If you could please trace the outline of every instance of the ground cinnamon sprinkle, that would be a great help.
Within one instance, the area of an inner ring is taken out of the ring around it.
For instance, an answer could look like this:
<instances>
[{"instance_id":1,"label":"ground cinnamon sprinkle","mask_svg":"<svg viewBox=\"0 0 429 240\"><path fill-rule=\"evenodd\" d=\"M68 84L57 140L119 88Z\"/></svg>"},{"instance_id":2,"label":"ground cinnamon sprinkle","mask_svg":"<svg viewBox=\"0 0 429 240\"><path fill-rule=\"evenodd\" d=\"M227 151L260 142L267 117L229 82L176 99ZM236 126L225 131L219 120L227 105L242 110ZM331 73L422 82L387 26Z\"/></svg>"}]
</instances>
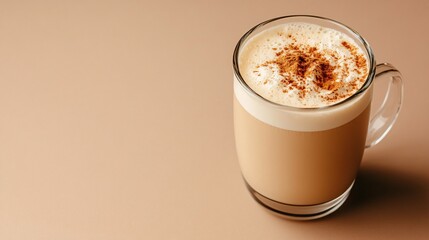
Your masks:
<instances>
[{"instance_id":1,"label":"ground cinnamon sprinkle","mask_svg":"<svg viewBox=\"0 0 429 240\"><path fill-rule=\"evenodd\" d=\"M295 88L301 91L300 95L305 98L306 88L305 79L311 75L314 75L315 83L320 89L333 90L338 88L339 83L335 82L337 75L334 71L336 68L330 64L328 60L318 51L316 47L299 47L294 44L291 44L276 53L276 57L273 61L269 61L264 64L266 66L273 64L279 68L281 75L285 77L281 82L285 85L291 85ZM291 80L290 78L286 78L287 75L291 75L296 76L297 80Z\"/></svg>"},{"instance_id":2,"label":"ground cinnamon sprinkle","mask_svg":"<svg viewBox=\"0 0 429 240\"><path fill-rule=\"evenodd\" d=\"M359 55L355 56L355 62L357 67L360 68L366 68L366 59L362 56Z\"/></svg>"},{"instance_id":3,"label":"ground cinnamon sprinkle","mask_svg":"<svg viewBox=\"0 0 429 240\"><path fill-rule=\"evenodd\" d=\"M350 51L355 51L356 49L351 45L347 42L346 41L342 41L341 44Z\"/></svg>"},{"instance_id":4,"label":"ground cinnamon sprinkle","mask_svg":"<svg viewBox=\"0 0 429 240\"><path fill-rule=\"evenodd\" d=\"M367 66L366 62L366 58L365 58L357 53L357 49L356 47L349 44L348 42L344 41L341 44L350 51L350 52L354 57L355 55L354 60L357 67L358 68L354 70L358 72L359 74L360 72L359 68L360 69L364 69L365 71L367 70L366 67Z\"/></svg>"},{"instance_id":5,"label":"ground cinnamon sprinkle","mask_svg":"<svg viewBox=\"0 0 429 240\"><path fill-rule=\"evenodd\" d=\"M322 91L328 91L332 93L320 95L327 101L335 101L349 96L350 90L358 87L357 83L352 83L340 81L339 77L343 77L350 73L349 65L339 66L335 63L341 58L333 51L328 50L320 51L317 47L299 44L299 46L293 41L282 48L271 48L275 51L275 58L260 65L257 67L267 67L272 70L277 68L281 77L280 84L283 94L296 89L298 95L301 99L305 98L307 93L312 92L319 93ZM358 49L353 45L345 41L340 43L351 53L350 60L355 61L355 68L351 71L357 71L360 75L360 70L367 71L367 66L366 59L362 54L358 53ZM314 83L308 84L309 78ZM286 37L294 39L290 34ZM262 83L266 84L267 80ZM341 89L346 91L339 91Z\"/></svg>"},{"instance_id":6,"label":"ground cinnamon sprinkle","mask_svg":"<svg viewBox=\"0 0 429 240\"><path fill-rule=\"evenodd\" d=\"M315 76L315 84L319 87L323 89L332 90L339 88L341 84L335 81L337 76L334 72L335 68L325 61L321 61L320 63L316 65L314 70Z\"/></svg>"}]
</instances>

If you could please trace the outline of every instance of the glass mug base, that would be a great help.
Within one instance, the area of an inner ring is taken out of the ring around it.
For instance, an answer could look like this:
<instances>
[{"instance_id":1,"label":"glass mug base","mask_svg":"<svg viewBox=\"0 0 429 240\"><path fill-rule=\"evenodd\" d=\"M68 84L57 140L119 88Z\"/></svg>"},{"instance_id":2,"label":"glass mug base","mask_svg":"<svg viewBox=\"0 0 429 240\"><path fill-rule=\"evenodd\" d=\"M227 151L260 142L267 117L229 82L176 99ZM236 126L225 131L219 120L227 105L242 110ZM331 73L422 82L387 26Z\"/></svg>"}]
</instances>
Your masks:
<instances>
[{"instance_id":1,"label":"glass mug base","mask_svg":"<svg viewBox=\"0 0 429 240\"><path fill-rule=\"evenodd\" d=\"M272 213L283 218L298 220L311 220L321 218L330 214L334 212L345 202L348 197L353 186L354 182L349 186L347 190L338 197L328 202L312 205L293 205L280 202L271 199L261 194L255 190L249 185L245 179L243 179L252 197L261 205L267 209Z\"/></svg>"}]
</instances>

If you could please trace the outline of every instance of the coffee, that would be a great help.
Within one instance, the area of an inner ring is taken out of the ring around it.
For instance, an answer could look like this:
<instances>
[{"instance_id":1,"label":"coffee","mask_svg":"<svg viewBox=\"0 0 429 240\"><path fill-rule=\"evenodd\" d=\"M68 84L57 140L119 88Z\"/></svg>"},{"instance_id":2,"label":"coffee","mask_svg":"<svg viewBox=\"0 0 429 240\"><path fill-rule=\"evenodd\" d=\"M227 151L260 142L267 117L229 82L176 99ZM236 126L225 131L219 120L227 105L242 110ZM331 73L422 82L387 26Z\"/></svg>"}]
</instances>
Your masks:
<instances>
[{"instance_id":1,"label":"coffee","mask_svg":"<svg viewBox=\"0 0 429 240\"><path fill-rule=\"evenodd\" d=\"M252 190L265 197L274 201L290 205L315 205L324 203L336 198L346 191L353 183L364 151L372 93L371 88L356 96L356 92L364 85L368 75L368 61L364 52L352 38L336 30L312 24L302 23L288 23L262 31L245 42L238 57L238 64L244 83L234 79L234 111L235 133L237 152L244 179ZM252 96L242 85L246 85L265 100Z\"/></svg>"},{"instance_id":2,"label":"coffee","mask_svg":"<svg viewBox=\"0 0 429 240\"><path fill-rule=\"evenodd\" d=\"M296 219L313 219L325 216L333 212L341 206L347 198L354 183L365 148L375 145L386 135L395 121L402 103L402 78L400 72L388 63L375 65L374 55L368 43L357 33L341 23L321 17L296 15L271 19L259 24L245 33L236 46L233 57L234 77L234 124L236 148L242 174L251 195L263 206L286 217ZM387 79L389 82L384 103L369 120L373 83L374 79Z\"/></svg>"},{"instance_id":3,"label":"coffee","mask_svg":"<svg viewBox=\"0 0 429 240\"><path fill-rule=\"evenodd\" d=\"M280 202L295 205L310 205L324 203L341 195L354 181L362 156L365 146L366 133L370 109L369 105L355 118L346 124L332 129L321 131L293 131L272 126L257 119L246 111L235 98L234 103L234 114L236 147L243 177L253 190L270 199Z\"/></svg>"}]
</instances>

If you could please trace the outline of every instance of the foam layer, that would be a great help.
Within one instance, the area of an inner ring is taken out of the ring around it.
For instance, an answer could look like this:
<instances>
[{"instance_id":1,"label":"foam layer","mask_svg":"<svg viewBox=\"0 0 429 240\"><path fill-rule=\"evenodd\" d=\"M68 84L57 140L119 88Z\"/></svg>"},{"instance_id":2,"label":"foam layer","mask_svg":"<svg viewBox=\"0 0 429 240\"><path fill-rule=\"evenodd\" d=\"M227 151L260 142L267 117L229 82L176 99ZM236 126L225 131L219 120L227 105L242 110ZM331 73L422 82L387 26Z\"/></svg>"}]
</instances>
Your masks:
<instances>
[{"instance_id":1,"label":"foam layer","mask_svg":"<svg viewBox=\"0 0 429 240\"><path fill-rule=\"evenodd\" d=\"M234 81L234 95L242 107L258 120L279 128L295 131L322 131L341 126L351 121L364 111L372 101L372 86L368 87L365 91L342 103L326 108L319 108L334 104L346 99L360 89L368 75L369 63L362 49L360 49L351 37L338 31L311 24L301 23L289 23L265 30L249 39L240 50L238 58L240 73L249 87L262 97L250 93L246 86L235 76Z\"/></svg>"},{"instance_id":2,"label":"foam layer","mask_svg":"<svg viewBox=\"0 0 429 240\"><path fill-rule=\"evenodd\" d=\"M340 102L352 95L362 87L368 75L368 62L363 52L351 38L338 31L309 23L288 23L264 31L251 38L240 51L239 64L240 72L247 84L256 92L263 97L273 102L289 106L304 108L325 107Z\"/></svg>"},{"instance_id":3,"label":"foam layer","mask_svg":"<svg viewBox=\"0 0 429 240\"><path fill-rule=\"evenodd\" d=\"M322 131L327 130L341 126L349 122L355 118L366 109L371 102L372 96L372 86L358 96L342 104L332 107L324 109L304 109L305 111L298 109L286 109L279 105L269 104L262 99L248 93L235 76L234 81L234 95L242 107L254 117L259 120L272 126L283 129L294 131L301 131L305 132L314 131Z\"/></svg>"}]
</instances>

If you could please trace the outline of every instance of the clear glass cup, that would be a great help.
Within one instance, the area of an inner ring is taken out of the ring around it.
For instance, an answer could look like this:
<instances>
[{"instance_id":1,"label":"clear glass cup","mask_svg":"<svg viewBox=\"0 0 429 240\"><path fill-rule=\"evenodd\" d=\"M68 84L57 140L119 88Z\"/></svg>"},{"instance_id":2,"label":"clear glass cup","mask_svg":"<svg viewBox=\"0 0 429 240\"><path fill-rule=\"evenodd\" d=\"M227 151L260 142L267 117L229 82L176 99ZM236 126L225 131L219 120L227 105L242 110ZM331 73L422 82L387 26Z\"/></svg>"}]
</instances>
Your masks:
<instances>
[{"instance_id":1,"label":"clear glass cup","mask_svg":"<svg viewBox=\"0 0 429 240\"><path fill-rule=\"evenodd\" d=\"M236 148L243 178L253 198L260 204L275 213L288 218L305 220L320 218L333 212L341 206L347 198L355 180L365 148L372 147L384 138L395 122L402 104L403 92L401 73L388 63L376 64L373 53L367 41L352 29L336 21L318 16L295 15L275 18L261 23L251 29L239 40L233 55L234 81L234 128ZM369 74L361 89L345 100L333 105L317 108L300 108L281 105L270 101L260 96L246 84L240 72L239 62L242 48L250 38L263 31L272 27L291 22L297 22L315 24L337 30L351 37L365 53L369 63ZM384 101L372 117L370 115L374 80L388 82Z\"/></svg>"}]
</instances>

